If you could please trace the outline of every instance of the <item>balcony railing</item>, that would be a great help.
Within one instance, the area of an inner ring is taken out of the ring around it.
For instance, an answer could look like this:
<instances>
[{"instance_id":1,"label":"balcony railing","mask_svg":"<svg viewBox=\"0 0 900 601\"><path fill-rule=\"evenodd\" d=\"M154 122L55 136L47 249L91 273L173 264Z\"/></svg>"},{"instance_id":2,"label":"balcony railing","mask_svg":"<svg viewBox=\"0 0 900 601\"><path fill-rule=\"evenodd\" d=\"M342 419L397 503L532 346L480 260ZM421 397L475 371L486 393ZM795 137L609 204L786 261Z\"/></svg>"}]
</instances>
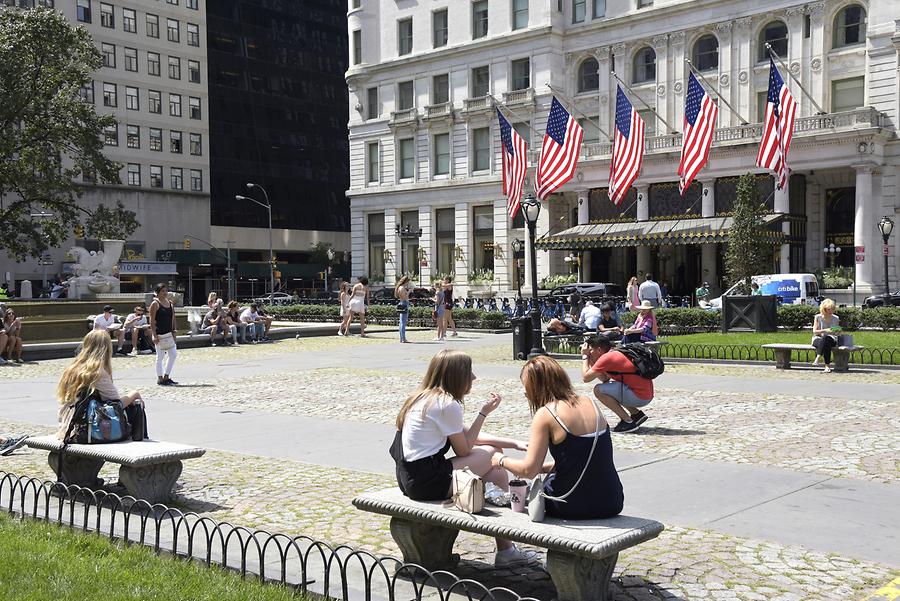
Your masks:
<instances>
[{"instance_id":1,"label":"balcony railing","mask_svg":"<svg viewBox=\"0 0 900 601\"><path fill-rule=\"evenodd\" d=\"M503 93L503 100L504 104L513 105L534 104L534 91L531 87L526 89L507 92Z\"/></svg>"},{"instance_id":2,"label":"balcony railing","mask_svg":"<svg viewBox=\"0 0 900 601\"><path fill-rule=\"evenodd\" d=\"M438 104L425 106L423 117L425 119L437 119L448 118L452 116L452 104L448 102Z\"/></svg>"},{"instance_id":3,"label":"balcony railing","mask_svg":"<svg viewBox=\"0 0 900 601\"><path fill-rule=\"evenodd\" d=\"M491 110L493 108L493 104L491 96L488 95L474 98L468 98L464 100L464 104L463 113L472 113Z\"/></svg>"},{"instance_id":4,"label":"balcony railing","mask_svg":"<svg viewBox=\"0 0 900 601\"><path fill-rule=\"evenodd\" d=\"M414 123L416 123L418 118L417 109L414 107L412 108L391 112L391 117L389 123L391 125L404 125Z\"/></svg>"},{"instance_id":5,"label":"balcony railing","mask_svg":"<svg viewBox=\"0 0 900 601\"><path fill-rule=\"evenodd\" d=\"M864 129L869 128L880 128L885 126L885 115L872 108L868 107L844 112L796 118L794 125L794 135L817 134L840 128ZM759 140L762 135L762 123L716 128L713 140L713 146L738 143L749 143ZM682 134L667 134L648 137L645 141L645 152L670 152L681 148ZM582 145L582 158L597 158L611 155L611 143L593 143Z\"/></svg>"}]
</instances>

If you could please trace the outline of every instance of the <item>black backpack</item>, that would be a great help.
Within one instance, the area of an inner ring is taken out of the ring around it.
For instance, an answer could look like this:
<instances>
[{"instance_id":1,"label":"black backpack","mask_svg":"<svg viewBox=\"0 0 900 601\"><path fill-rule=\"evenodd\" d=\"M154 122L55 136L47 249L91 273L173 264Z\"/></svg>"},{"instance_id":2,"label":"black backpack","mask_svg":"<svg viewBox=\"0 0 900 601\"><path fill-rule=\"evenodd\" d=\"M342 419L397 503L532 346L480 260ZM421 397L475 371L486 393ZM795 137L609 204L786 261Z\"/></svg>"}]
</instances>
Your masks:
<instances>
[{"instance_id":1,"label":"black backpack","mask_svg":"<svg viewBox=\"0 0 900 601\"><path fill-rule=\"evenodd\" d=\"M635 367L636 374L643 378L650 379L654 379L664 372L664 364L660 356L644 344L639 342L624 344L614 349L612 349L625 355Z\"/></svg>"}]
</instances>

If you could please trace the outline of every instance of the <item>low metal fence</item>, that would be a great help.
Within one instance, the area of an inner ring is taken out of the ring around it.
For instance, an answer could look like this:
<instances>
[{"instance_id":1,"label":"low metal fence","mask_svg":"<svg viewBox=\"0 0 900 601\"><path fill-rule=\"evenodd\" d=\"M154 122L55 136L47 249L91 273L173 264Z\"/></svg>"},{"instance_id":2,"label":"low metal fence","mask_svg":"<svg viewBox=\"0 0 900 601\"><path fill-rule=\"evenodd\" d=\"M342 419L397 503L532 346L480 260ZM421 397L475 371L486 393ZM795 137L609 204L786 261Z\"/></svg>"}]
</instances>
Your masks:
<instances>
[{"instance_id":1,"label":"low metal fence","mask_svg":"<svg viewBox=\"0 0 900 601\"><path fill-rule=\"evenodd\" d=\"M247 528L127 496L26 477L0 471L0 509L17 516L52 523L129 545L138 544L150 547L155 553L169 555L176 559L216 565L238 572L242 577L283 584L300 594L312 594L339 600L374 599L434 600L459 599L494 601L538 601L531 597L522 597L508 588L487 586L472 579L458 577L448 571L430 571L420 566L343 545L332 545L305 535L295 536Z\"/></svg>"}]
</instances>

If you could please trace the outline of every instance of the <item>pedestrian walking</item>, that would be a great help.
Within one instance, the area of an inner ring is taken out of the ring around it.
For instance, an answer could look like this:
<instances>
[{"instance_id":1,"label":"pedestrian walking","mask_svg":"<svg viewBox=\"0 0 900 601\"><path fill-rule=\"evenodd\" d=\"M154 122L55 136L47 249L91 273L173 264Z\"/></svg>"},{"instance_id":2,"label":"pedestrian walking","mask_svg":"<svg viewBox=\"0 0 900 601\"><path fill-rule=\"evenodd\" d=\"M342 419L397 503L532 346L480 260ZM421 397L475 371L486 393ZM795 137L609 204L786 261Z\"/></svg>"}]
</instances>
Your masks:
<instances>
[{"instance_id":1,"label":"pedestrian walking","mask_svg":"<svg viewBox=\"0 0 900 601\"><path fill-rule=\"evenodd\" d=\"M663 304L663 295L659 285L653 280L651 274L648 272L645 276L645 281L639 286L638 297L641 303L646 300L650 302L653 308L660 308Z\"/></svg>"},{"instance_id":2,"label":"pedestrian walking","mask_svg":"<svg viewBox=\"0 0 900 601\"><path fill-rule=\"evenodd\" d=\"M456 329L456 325L452 314L454 306L453 291L452 279L450 276L446 276L443 281L445 312L445 320L444 331L446 332L448 328L452 329L452 336L458 336Z\"/></svg>"},{"instance_id":3,"label":"pedestrian walking","mask_svg":"<svg viewBox=\"0 0 900 601\"><path fill-rule=\"evenodd\" d=\"M627 310L632 311L637 311L636 307L641 303L638 297L639 288L637 276L633 276L628 282L626 292L626 301L625 305Z\"/></svg>"},{"instance_id":4,"label":"pedestrian walking","mask_svg":"<svg viewBox=\"0 0 900 601\"><path fill-rule=\"evenodd\" d=\"M446 296L444 290L442 280L436 280L434 283L435 296L433 298L434 306L433 315L436 325L436 336L435 341L442 341L445 339L446 325L444 315L446 308L445 300Z\"/></svg>"},{"instance_id":5,"label":"pedestrian walking","mask_svg":"<svg viewBox=\"0 0 900 601\"><path fill-rule=\"evenodd\" d=\"M156 296L149 307L151 336L156 350L156 372L158 380L157 384L164 386L177 385L177 382L170 378L177 355L176 332L176 322L173 303L168 299L168 288L166 284L159 284L156 288ZM164 359L166 364L163 370Z\"/></svg>"},{"instance_id":6,"label":"pedestrian walking","mask_svg":"<svg viewBox=\"0 0 900 601\"><path fill-rule=\"evenodd\" d=\"M350 286L348 281L341 281L339 296L341 323L339 327L338 334L340 336L349 335L349 325L351 314L349 307L350 295Z\"/></svg>"},{"instance_id":7,"label":"pedestrian walking","mask_svg":"<svg viewBox=\"0 0 900 601\"><path fill-rule=\"evenodd\" d=\"M408 343L406 336L406 329L408 324L409 308L409 289L408 291L409 276L403 275L398 281L395 287L395 295L398 300L397 307L399 318L399 334L401 343Z\"/></svg>"},{"instance_id":8,"label":"pedestrian walking","mask_svg":"<svg viewBox=\"0 0 900 601\"><path fill-rule=\"evenodd\" d=\"M349 333L349 324L352 320L353 314L359 315L360 324L360 337L366 337L365 330L365 313L370 301L370 291L368 287L369 279L365 276L360 276L357 283L353 287L350 296L348 307L351 315L348 321L348 328L347 332Z\"/></svg>"}]
</instances>

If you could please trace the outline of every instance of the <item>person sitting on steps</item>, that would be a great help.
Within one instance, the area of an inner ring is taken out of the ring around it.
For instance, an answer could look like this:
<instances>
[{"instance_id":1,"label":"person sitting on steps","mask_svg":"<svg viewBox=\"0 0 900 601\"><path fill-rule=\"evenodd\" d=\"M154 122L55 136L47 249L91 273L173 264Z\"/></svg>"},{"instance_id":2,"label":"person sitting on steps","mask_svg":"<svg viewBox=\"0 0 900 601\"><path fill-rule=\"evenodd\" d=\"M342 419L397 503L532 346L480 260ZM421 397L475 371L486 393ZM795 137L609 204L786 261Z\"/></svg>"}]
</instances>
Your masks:
<instances>
[{"instance_id":1,"label":"person sitting on steps","mask_svg":"<svg viewBox=\"0 0 900 601\"><path fill-rule=\"evenodd\" d=\"M618 433L630 433L636 431L648 418L640 408L648 405L654 397L654 388L653 381L638 375L635 366L626 355L613 349L609 340L599 336L591 336L582 346L582 380L586 383L596 380L600 381L594 388L594 393L598 400L615 413L621 420L612 430Z\"/></svg>"},{"instance_id":2,"label":"person sitting on steps","mask_svg":"<svg viewBox=\"0 0 900 601\"><path fill-rule=\"evenodd\" d=\"M124 332L122 326L117 320L114 314L115 310L110 304L103 307L103 312L95 317L93 323L93 329L98 330L107 331L109 335L116 338L118 343L118 347L115 353L124 354Z\"/></svg>"}]
</instances>

